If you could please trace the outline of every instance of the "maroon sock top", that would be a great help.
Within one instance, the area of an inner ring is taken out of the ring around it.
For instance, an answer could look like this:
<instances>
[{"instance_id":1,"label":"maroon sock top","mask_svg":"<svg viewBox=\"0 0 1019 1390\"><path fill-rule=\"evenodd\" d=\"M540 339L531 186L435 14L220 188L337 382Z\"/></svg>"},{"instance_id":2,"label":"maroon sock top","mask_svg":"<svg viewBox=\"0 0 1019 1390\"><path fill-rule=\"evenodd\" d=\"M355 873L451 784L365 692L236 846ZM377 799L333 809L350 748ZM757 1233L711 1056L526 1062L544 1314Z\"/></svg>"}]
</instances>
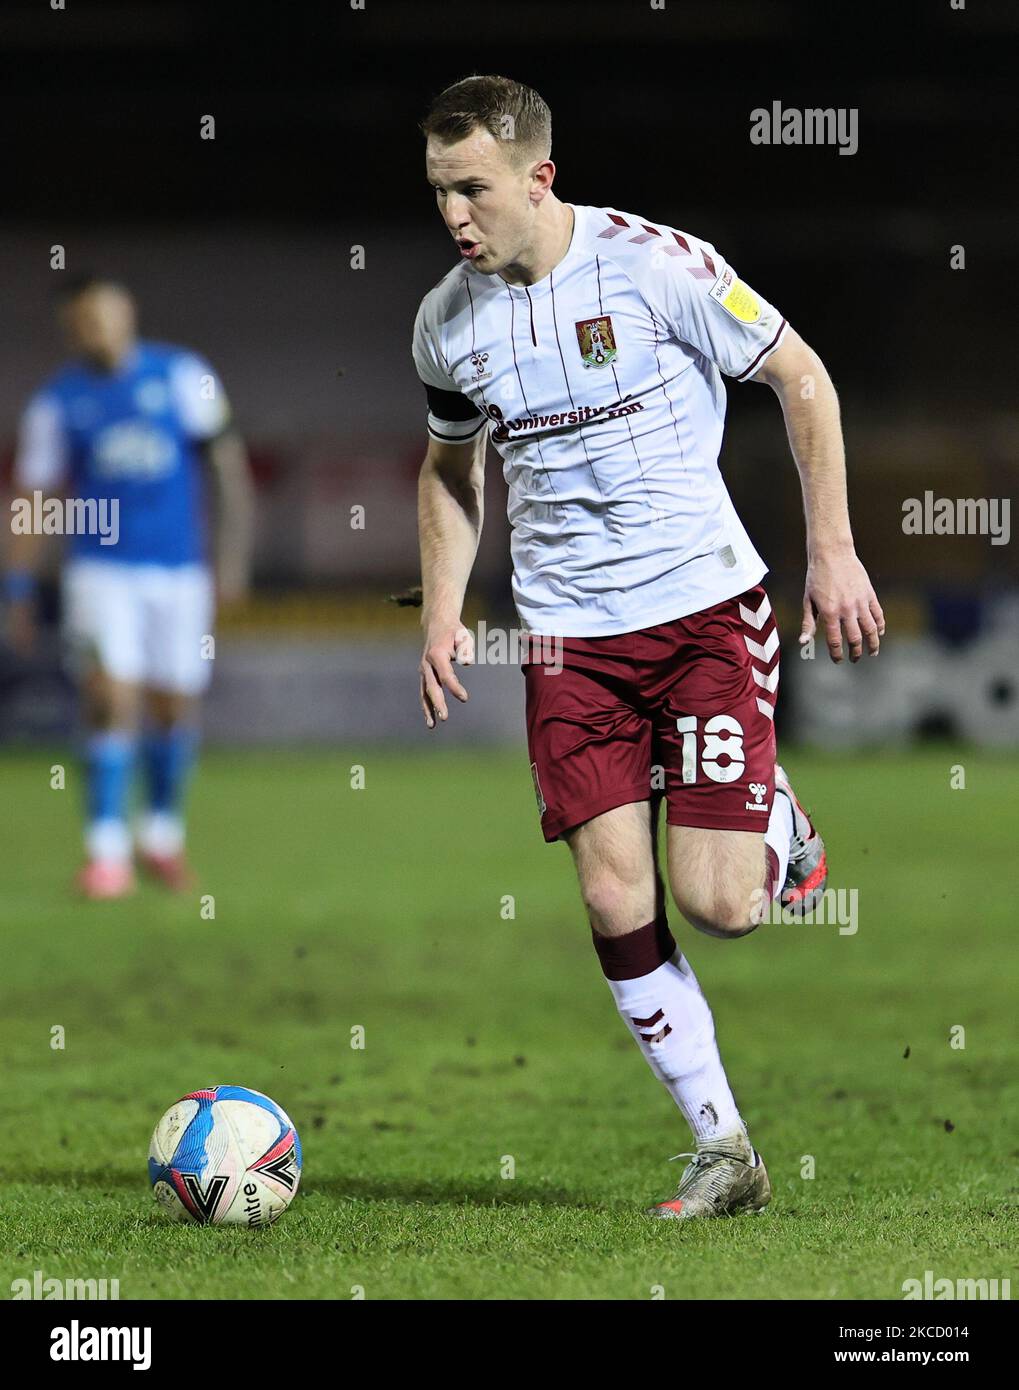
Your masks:
<instances>
[{"instance_id":1,"label":"maroon sock top","mask_svg":"<svg viewBox=\"0 0 1019 1390\"><path fill-rule=\"evenodd\" d=\"M610 937L599 934L592 926L592 936L604 975L610 980L631 980L650 973L671 958L676 950L676 943L669 928L664 911L655 920L640 928L623 936Z\"/></svg>"}]
</instances>

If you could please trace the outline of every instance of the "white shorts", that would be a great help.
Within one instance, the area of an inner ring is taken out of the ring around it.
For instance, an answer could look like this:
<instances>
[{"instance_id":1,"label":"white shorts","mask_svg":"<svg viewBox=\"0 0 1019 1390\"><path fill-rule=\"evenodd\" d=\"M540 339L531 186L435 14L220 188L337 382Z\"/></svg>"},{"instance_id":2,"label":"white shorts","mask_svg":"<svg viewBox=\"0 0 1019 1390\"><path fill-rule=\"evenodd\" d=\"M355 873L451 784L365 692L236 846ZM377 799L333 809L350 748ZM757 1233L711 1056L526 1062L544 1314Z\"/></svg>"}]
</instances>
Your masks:
<instances>
[{"instance_id":1,"label":"white shorts","mask_svg":"<svg viewBox=\"0 0 1019 1390\"><path fill-rule=\"evenodd\" d=\"M72 559L63 570L63 629L77 671L96 665L114 679L176 694L197 695L208 686L212 665L211 639L214 608L212 576L204 565L166 566Z\"/></svg>"}]
</instances>

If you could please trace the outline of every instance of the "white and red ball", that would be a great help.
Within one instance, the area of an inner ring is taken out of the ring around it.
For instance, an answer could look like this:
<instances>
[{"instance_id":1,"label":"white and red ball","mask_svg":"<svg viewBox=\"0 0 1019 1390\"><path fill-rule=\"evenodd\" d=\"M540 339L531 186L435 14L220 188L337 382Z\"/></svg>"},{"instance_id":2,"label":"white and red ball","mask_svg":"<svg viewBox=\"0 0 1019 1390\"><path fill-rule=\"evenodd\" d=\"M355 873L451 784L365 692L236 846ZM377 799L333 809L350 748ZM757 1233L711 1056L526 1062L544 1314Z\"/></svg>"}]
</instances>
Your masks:
<instances>
[{"instance_id":1,"label":"white and red ball","mask_svg":"<svg viewBox=\"0 0 1019 1390\"><path fill-rule=\"evenodd\" d=\"M162 1117L153 1132L149 1153L149 1176L156 1199L171 1218L203 1224L229 1224L253 1227L271 1224L286 1210L297 1190L301 1175L302 1159L299 1136L286 1113L268 1097L247 1087L221 1085L193 1091L176 1102Z\"/></svg>"}]
</instances>

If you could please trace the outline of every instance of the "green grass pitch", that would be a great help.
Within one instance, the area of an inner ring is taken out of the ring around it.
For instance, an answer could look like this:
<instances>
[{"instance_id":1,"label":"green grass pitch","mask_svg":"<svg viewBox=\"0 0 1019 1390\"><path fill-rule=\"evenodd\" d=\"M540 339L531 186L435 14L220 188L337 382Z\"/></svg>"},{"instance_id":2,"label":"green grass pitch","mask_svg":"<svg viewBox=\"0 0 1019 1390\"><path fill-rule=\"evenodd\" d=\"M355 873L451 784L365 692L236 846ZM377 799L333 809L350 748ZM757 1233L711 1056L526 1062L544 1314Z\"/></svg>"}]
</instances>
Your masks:
<instances>
[{"instance_id":1,"label":"green grass pitch","mask_svg":"<svg viewBox=\"0 0 1019 1390\"><path fill-rule=\"evenodd\" d=\"M192 794L192 852L216 919L151 887L115 905L77 904L66 891L78 848L76 772L63 792L49 789L49 769L61 752L8 754L1 768L8 816L3 881L2 1059L4 1125L0 1297L16 1278L119 1278L121 1298L557 1298L900 1298L906 1278L1017 1278L1019 1053L1016 1013L1015 806L1015 763L946 746L906 755L789 756L789 770L830 844L833 888L858 889L858 931L774 924L736 942L710 939L672 921L710 999L729 1077L775 1186L767 1214L684 1225L646 1220L643 1206L672 1192L690 1135L618 1020L591 947L565 846L542 844L524 752L446 752L440 734L425 752L208 753ZM231 1080L274 1096L296 1121L306 1155L301 1193L277 1227L254 1231L174 1226L162 1219L149 1192L144 1159L156 1117L185 1090ZM951 765L965 766L966 789L950 788ZM351 765L365 766L365 789L350 788ZM954 1027L965 1028L965 1048L949 1046ZM65 1029L65 1048L51 1048L52 1028Z\"/></svg>"}]
</instances>

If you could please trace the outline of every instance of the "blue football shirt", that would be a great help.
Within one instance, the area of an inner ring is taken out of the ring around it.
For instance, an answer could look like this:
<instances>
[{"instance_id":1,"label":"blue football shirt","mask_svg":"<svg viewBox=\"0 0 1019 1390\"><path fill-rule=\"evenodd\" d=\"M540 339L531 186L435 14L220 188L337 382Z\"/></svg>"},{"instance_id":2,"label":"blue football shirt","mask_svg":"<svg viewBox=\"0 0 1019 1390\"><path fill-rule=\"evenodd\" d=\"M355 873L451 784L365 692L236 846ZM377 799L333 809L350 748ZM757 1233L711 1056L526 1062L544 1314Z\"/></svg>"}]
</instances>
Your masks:
<instances>
[{"instance_id":1,"label":"blue football shirt","mask_svg":"<svg viewBox=\"0 0 1019 1390\"><path fill-rule=\"evenodd\" d=\"M32 398L23 417L14 477L19 487L100 502L118 499L120 532L116 544L103 544L99 534L74 534L67 539L71 557L175 566L205 561L207 545L207 510L200 444L220 433L229 422L229 406L218 379L207 362L192 352L166 345L139 341L113 372L105 372L83 361L66 364Z\"/></svg>"}]
</instances>

